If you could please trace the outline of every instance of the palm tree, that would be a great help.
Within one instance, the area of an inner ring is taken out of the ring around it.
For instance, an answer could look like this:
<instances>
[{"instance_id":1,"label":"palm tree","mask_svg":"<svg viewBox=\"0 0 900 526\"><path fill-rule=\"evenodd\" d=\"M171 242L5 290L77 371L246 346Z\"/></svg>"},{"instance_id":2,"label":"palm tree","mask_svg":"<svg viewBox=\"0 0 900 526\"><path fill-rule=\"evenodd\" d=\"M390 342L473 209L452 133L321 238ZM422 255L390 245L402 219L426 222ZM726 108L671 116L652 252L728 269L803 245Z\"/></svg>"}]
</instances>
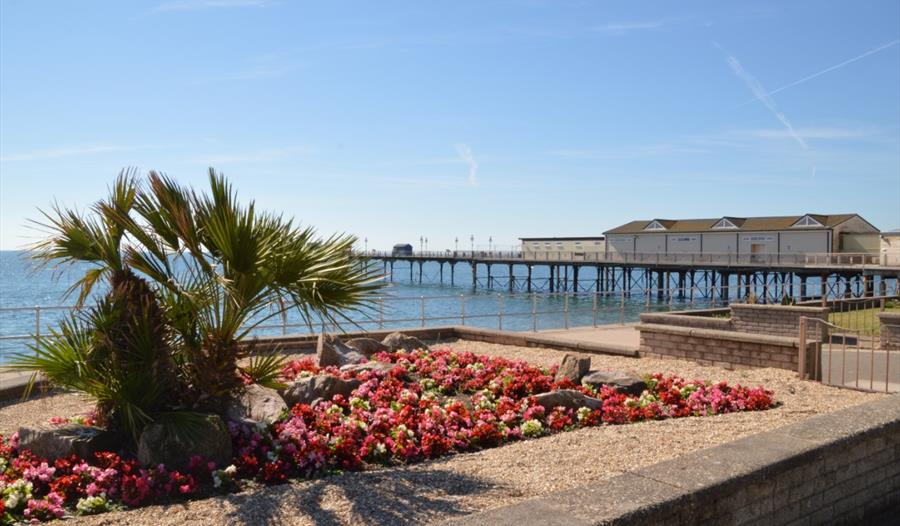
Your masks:
<instances>
[{"instance_id":1,"label":"palm tree","mask_svg":"<svg viewBox=\"0 0 900 526\"><path fill-rule=\"evenodd\" d=\"M78 291L77 305L83 304L98 283L107 283L108 292L96 306L65 321L47 337L38 339L32 354L19 354L14 367L41 372L53 383L85 392L97 398L99 411L113 424L136 435L150 422L193 410L215 408L216 402L240 389L245 377L264 384L273 384L281 365L277 357L265 356L247 359L253 347L245 342L249 334L263 323L292 309L310 326L318 318L337 324L348 321L350 313L367 310L379 285L377 276L351 254L354 237L340 234L321 239L311 227L300 227L280 215L257 211L253 202L245 207L238 203L236 193L222 175L209 169L209 193L197 193L154 171L142 183L131 170L121 173L106 200L94 204L91 216L55 207L41 225L49 231L49 237L35 246L34 257L46 264L67 264L78 260L92 265L69 291Z\"/></svg>"}]
</instances>

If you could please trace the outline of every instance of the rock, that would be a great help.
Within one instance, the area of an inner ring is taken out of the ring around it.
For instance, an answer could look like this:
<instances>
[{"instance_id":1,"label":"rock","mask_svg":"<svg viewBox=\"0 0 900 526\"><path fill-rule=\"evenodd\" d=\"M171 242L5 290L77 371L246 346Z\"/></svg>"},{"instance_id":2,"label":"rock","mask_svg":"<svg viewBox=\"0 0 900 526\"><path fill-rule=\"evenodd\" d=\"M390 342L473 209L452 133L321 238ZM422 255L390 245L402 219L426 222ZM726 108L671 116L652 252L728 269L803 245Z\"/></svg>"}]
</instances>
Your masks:
<instances>
[{"instance_id":1,"label":"rock","mask_svg":"<svg viewBox=\"0 0 900 526\"><path fill-rule=\"evenodd\" d=\"M43 424L19 428L19 448L31 450L37 456L45 458L50 462L73 454L90 461L94 459L94 453L100 451L117 451L122 441L120 435L100 428L71 423L61 425Z\"/></svg>"},{"instance_id":2,"label":"rock","mask_svg":"<svg viewBox=\"0 0 900 526\"><path fill-rule=\"evenodd\" d=\"M333 366L341 367L348 364L365 362L365 356L354 349L345 345L336 335L321 333L318 338L316 356L316 365L320 367Z\"/></svg>"},{"instance_id":3,"label":"rock","mask_svg":"<svg viewBox=\"0 0 900 526\"><path fill-rule=\"evenodd\" d=\"M389 351L388 347L380 342L372 338L367 338L357 338L351 339L346 342L346 346L351 348L368 358L377 353Z\"/></svg>"},{"instance_id":4,"label":"rock","mask_svg":"<svg viewBox=\"0 0 900 526\"><path fill-rule=\"evenodd\" d=\"M590 358L581 358L568 354L564 357L555 377L555 381L560 381L566 378L570 379L577 384L589 371L591 362Z\"/></svg>"},{"instance_id":5,"label":"rock","mask_svg":"<svg viewBox=\"0 0 900 526\"><path fill-rule=\"evenodd\" d=\"M387 347L390 352L394 352L398 350L402 350L408 352L420 349L429 350L429 347L416 337L406 335L399 332L395 332L388 335L382 342L383 345Z\"/></svg>"},{"instance_id":6,"label":"rock","mask_svg":"<svg viewBox=\"0 0 900 526\"><path fill-rule=\"evenodd\" d=\"M455 402L459 402L470 412L474 410L474 405L471 399L471 395L463 394L458 394L453 396L441 397L440 399L441 405L444 406Z\"/></svg>"},{"instance_id":7,"label":"rock","mask_svg":"<svg viewBox=\"0 0 900 526\"><path fill-rule=\"evenodd\" d=\"M200 420L184 432L177 434L173 432L171 427L158 423L149 425L141 434L138 445L138 459L143 465L154 466L162 463L169 469L178 470L186 468L192 456L200 456L206 461L215 462L218 467L228 466L232 459L232 443L230 434L223 420L216 414L204 414Z\"/></svg>"},{"instance_id":8,"label":"rock","mask_svg":"<svg viewBox=\"0 0 900 526\"><path fill-rule=\"evenodd\" d=\"M319 399L330 400L338 393L348 398L353 390L361 385L361 381L354 379L346 380L330 375L318 375L298 379L287 387L282 396L289 407L299 403L310 404Z\"/></svg>"},{"instance_id":9,"label":"rock","mask_svg":"<svg viewBox=\"0 0 900 526\"><path fill-rule=\"evenodd\" d=\"M264 387L257 384L253 384L246 387L240 396L230 401L225 407L224 415L228 420L243 421L249 419L260 423L270 424L276 421L288 407L283 399L276 390Z\"/></svg>"},{"instance_id":10,"label":"rock","mask_svg":"<svg viewBox=\"0 0 900 526\"><path fill-rule=\"evenodd\" d=\"M599 390L601 386L605 385L613 388L622 393L638 396L645 390L647 386L645 381L629 373L620 371L592 371L581 379L582 385Z\"/></svg>"},{"instance_id":11,"label":"rock","mask_svg":"<svg viewBox=\"0 0 900 526\"><path fill-rule=\"evenodd\" d=\"M393 363L374 361L368 361L368 362L357 364L350 364L340 367L341 372L353 372L360 373L360 372L373 370L388 373L394 369L398 365Z\"/></svg>"},{"instance_id":12,"label":"rock","mask_svg":"<svg viewBox=\"0 0 900 526\"><path fill-rule=\"evenodd\" d=\"M587 407L591 409L597 409L602 407L602 401L598 399L587 396L580 391L569 389L558 390L539 394L534 397L538 404L542 405L547 412L558 406L563 406L564 408L576 410L582 407Z\"/></svg>"}]
</instances>

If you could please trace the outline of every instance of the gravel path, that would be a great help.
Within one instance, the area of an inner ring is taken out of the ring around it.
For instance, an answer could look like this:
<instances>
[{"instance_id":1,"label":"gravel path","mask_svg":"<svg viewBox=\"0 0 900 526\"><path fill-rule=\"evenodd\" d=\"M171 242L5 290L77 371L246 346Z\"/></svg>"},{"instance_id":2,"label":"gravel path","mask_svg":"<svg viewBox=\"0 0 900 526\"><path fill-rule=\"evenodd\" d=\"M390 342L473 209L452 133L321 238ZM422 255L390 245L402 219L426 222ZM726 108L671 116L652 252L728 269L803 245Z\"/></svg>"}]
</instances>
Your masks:
<instances>
[{"instance_id":1,"label":"gravel path","mask_svg":"<svg viewBox=\"0 0 900 526\"><path fill-rule=\"evenodd\" d=\"M400 468L384 469L248 490L238 494L166 506L156 506L77 519L76 524L174 525L179 524L286 524L295 525L383 524L420 524L480 511L617 475L623 472L801 420L812 415L829 412L884 396L834 388L811 382L800 382L791 371L772 369L730 371L676 360L636 359L614 356L586 355L592 358L592 368L626 370L642 373L662 372L692 379L720 380L772 389L781 406L767 411L586 428ZM67 416L87 411L87 401L78 396L69 394L0 407L0 433L8 433L22 423L43 421L52 416ZM564 353L555 350L506 346L459 340L449 344L454 350L529 360L533 364L550 365L560 361Z\"/></svg>"}]
</instances>

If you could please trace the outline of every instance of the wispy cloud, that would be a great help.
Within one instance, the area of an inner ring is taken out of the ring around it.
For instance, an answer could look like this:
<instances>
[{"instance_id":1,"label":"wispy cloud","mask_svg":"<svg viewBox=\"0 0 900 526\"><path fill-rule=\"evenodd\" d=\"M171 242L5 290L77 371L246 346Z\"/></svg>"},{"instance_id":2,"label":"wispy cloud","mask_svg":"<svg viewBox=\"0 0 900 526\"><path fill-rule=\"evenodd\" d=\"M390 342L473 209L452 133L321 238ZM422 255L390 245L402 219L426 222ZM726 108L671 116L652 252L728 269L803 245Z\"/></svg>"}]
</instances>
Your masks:
<instances>
[{"instance_id":1,"label":"wispy cloud","mask_svg":"<svg viewBox=\"0 0 900 526\"><path fill-rule=\"evenodd\" d=\"M786 129L761 129L737 130L730 132L734 135L757 138L768 139L776 139L793 138L795 134L805 140L812 139L822 139L827 140L867 138L880 135L879 131L875 129L851 128L811 127L809 128L798 128L793 130L793 133Z\"/></svg>"},{"instance_id":2,"label":"wispy cloud","mask_svg":"<svg viewBox=\"0 0 900 526\"><path fill-rule=\"evenodd\" d=\"M67 157L91 155L125 151L130 151L145 148L141 146L128 146L105 144L97 144L93 145L62 147L25 152L17 154L8 155L0 157L0 161L5 162L25 161L48 160Z\"/></svg>"},{"instance_id":3,"label":"wispy cloud","mask_svg":"<svg viewBox=\"0 0 900 526\"><path fill-rule=\"evenodd\" d=\"M657 30L665 26L687 21L694 17L678 17L676 18L665 18L650 20L610 23L603 25L592 27L593 31L611 36L619 36L636 31L640 31Z\"/></svg>"},{"instance_id":4,"label":"wispy cloud","mask_svg":"<svg viewBox=\"0 0 900 526\"><path fill-rule=\"evenodd\" d=\"M730 54L728 54L726 61L734 74L743 81L753 94L755 98L767 108L784 126L794 140L805 150L809 149L808 145L802 137L798 134L793 126L783 112L779 111L775 102L767 92L760 82L744 68L737 58ZM727 53L722 46L714 42L714 45Z\"/></svg>"},{"instance_id":5,"label":"wispy cloud","mask_svg":"<svg viewBox=\"0 0 900 526\"><path fill-rule=\"evenodd\" d=\"M241 8L261 8L270 6L275 4L270 0L171 0L158 5L152 10L155 12L191 11L214 9Z\"/></svg>"},{"instance_id":6,"label":"wispy cloud","mask_svg":"<svg viewBox=\"0 0 900 526\"><path fill-rule=\"evenodd\" d=\"M784 85L766 93L767 96L770 96L813 79L830 72L836 70L860 60L900 44L900 40L894 40L892 41L867 51L859 55L814 73L797 80ZM757 99L751 99L740 104L738 107L754 102Z\"/></svg>"},{"instance_id":7,"label":"wispy cloud","mask_svg":"<svg viewBox=\"0 0 900 526\"><path fill-rule=\"evenodd\" d=\"M466 144L459 143L454 146L461 160L468 165L468 180L470 186L477 186L478 184L477 176L478 168L478 164L470 147Z\"/></svg>"}]
</instances>

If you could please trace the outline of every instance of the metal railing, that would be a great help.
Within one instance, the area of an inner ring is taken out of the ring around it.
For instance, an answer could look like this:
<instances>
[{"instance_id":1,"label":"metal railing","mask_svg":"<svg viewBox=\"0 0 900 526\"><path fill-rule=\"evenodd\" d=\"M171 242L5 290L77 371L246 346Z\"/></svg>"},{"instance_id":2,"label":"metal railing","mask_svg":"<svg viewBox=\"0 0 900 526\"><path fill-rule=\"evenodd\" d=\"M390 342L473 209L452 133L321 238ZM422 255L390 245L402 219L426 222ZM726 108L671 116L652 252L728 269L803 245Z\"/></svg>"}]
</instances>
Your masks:
<instances>
[{"instance_id":1,"label":"metal railing","mask_svg":"<svg viewBox=\"0 0 900 526\"><path fill-rule=\"evenodd\" d=\"M437 251L415 252L411 254L395 254L391 252L374 250L367 252L359 252L358 255L373 258L444 259L470 261L490 261L507 262L511 261L532 262L576 262L620 264L691 265L766 267L779 267L825 268L844 267L863 270L867 268L900 267L900 259L895 260L883 254L873 253L769 253L744 254L724 253L642 253L575 251Z\"/></svg>"},{"instance_id":2,"label":"metal railing","mask_svg":"<svg viewBox=\"0 0 900 526\"><path fill-rule=\"evenodd\" d=\"M799 321L799 354L798 373L801 378L809 378L828 385L865 391L892 392L900 392L900 351L880 347L878 339L847 327L817 318L801 317ZM809 333L812 332L814 349L809 363L808 346Z\"/></svg>"},{"instance_id":3,"label":"metal railing","mask_svg":"<svg viewBox=\"0 0 900 526\"><path fill-rule=\"evenodd\" d=\"M444 324L473 325L500 329L537 331L542 329L619 324L637 320L641 313L699 308L712 308L747 300L738 296L744 287L715 286L707 287L650 288L627 291L506 293L400 297L386 296L376 298L367 316L360 317L338 327L326 321L319 321L309 324L283 313L276 317L278 323L265 323L254 328L254 335L286 334L297 329L327 332L350 328L373 329L405 328ZM45 333L46 324L56 321L47 317L48 312L69 312L77 309L71 306L37 306L31 307L0 308L0 327L6 325L10 316L17 313L33 317L30 334L0 334L0 342L28 342ZM4 357L0 349L0 363Z\"/></svg>"}]
</instances>

